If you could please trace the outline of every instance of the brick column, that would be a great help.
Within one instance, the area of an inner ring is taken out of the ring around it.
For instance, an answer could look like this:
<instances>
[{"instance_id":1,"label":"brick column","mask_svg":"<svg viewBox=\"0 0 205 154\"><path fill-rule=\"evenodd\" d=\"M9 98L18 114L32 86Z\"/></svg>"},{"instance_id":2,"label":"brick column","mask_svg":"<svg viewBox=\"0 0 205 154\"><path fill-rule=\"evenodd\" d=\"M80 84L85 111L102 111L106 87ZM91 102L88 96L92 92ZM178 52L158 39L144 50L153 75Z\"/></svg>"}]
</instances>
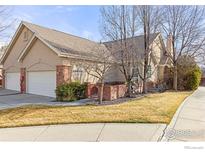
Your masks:
<instances>
[{"instance_id":1,"label":"brick column","mask_svg":"<svg viewBox=\"0 0 205 154\"><path fill-rule=\"evenodd\" d=\"M103 92L103 100L108 100L108 101L112 100L112 96L111 91L112 93L112 87L109 85L104 85ZM98 96L99 98L100 93L100 89L99 87Z\"/></svg>"},{"instance_id":2,"label":"brick column","mask_svg":"<svg viewBox=\"0 0 205 154\"><path fill-rule=\"evenodd\" d=\"M5 70L3 68L2 73L2 88L5 88Z\"/></svg>"},{"instance_id":3,"label":"brick column","mask_svg":"<svg viewBox=\"0 0 205 154\"><path fill-rule=\"evenodd\" d=\"M21 93L26 93L26 68L21 68L20 71L20 85Z\"/></svg>"},{"instance_id":4,"label":"brick column","mask_svg":"<svg viewBox=\"0 0 205 154\"><path fill-rule=\"evenodd\" d=\"M64 83L69 83L71 80L71 66L59 65L57 65L56 68L56 85L58 86Z\"/></svg>"},{"instance_id":5,"label":"brick column","mask_svg":"<svg viewBox=\"0 0 205 154\"><path fill-rule=\"evenodd\" d=\"M86 93L86 97L89 98L91 98L91 94L92 96L91 91L93 87L93 85L89 83L87 83Z\"/></svg>"},{"instance_id":6,"label":"brick column","mask_svg":"<svg viewBox=\"0 0 205 154\"><path fill-rule=\"evenodd\" d=\"M99 88L100 87L95 84L87 83L86 94L87 99L88 98L92 98L93 94L95 97L95 93L97 96L99 89L98 91Z\"/></svg>"}]
</instances>

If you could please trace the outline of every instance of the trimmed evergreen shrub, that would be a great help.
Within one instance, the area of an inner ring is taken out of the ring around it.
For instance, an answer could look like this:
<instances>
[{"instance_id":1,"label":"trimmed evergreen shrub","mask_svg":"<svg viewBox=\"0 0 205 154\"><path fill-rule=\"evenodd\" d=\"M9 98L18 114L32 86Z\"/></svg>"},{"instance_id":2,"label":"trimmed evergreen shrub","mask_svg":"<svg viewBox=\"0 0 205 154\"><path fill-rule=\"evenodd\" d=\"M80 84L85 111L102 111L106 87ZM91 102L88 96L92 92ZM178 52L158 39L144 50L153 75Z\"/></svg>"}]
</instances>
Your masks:
<instances>
[{"instance_id":1,"label":"trimmed evergreen shrub","mask_svg":"<svg viewBox=\"0 0 205 154\"><path fill-rule=\"evenodd\" d=\"M81 84L80 82L73 82L69 83L63 84L57 87L56 90L56 97L57 101L73 101L85 98L86 96L86 90L87 84L85 83Z\"/></svg>"},{"instance_id":2,"label":"trimmed evergreen shrub","mask_svg":"<svg viewBox=\"0 0 205 154\"><path fill-rule=\"evenodd\" d=\"M186 90L196 90L198 87L200 83L201 79L202 72L201 71L199 67L196 67L194 70L187 74L186 83L187 81L187 83L185 87Z\"/></svg>"},{"instance_id":3,"label":"trimmed evergreen shrub","mask_svg":"<svg viewBox=\"0 0 205 154\"><path fill-rule=\"evenodd\" d=\"M189 56L182 56L178 58L177 66L178 74L178 89L181 90L193 90L197 89L200 83L201 77L201 71L199 67L193 58Z\"/></svg>"}]
</instances>

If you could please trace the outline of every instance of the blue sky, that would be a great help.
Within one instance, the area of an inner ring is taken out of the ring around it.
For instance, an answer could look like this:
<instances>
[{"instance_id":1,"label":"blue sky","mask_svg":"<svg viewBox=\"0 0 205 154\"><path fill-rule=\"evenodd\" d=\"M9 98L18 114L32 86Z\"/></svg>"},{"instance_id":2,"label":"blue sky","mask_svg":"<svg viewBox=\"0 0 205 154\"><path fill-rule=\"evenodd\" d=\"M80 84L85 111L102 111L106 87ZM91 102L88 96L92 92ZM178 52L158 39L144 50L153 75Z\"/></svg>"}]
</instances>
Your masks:
<instances>
[{"instance_id":1,"label":"blue sky","mask_svg":"<svg viewBox=\"0 0 205 154\"><path fill-rule=\"evenodd\" d=\"M98 41L100 41L101 37L99 31L99 26L100 6L12 6L12 10L11 12L12 18L16 19L17 21L13 27L8 30L9 36L13 35L21 20L23 20L44 26L62 31L93 40ZM8 37L7 39L3 41L9 41Z\"/></svg>"}]
</instances>

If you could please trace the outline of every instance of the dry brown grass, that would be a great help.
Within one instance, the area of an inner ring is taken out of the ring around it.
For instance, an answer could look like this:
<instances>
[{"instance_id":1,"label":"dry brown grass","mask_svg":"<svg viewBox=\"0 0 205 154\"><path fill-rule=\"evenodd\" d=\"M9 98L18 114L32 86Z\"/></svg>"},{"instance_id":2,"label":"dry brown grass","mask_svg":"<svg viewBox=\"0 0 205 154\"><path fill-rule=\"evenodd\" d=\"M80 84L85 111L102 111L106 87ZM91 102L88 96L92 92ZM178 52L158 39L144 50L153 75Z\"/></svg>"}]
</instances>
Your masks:
<instances>
[{"instance_id":1,"label":"dry brown grass","mask_svg":"<svg viewBox=\"0 0 205 154\"><path fill-rule=\"evenodd\" d=\"M142 99L130 101L122 104L102 106L88 106L68 107L64 107L56 106L58 107L46 106L25 106L12 109L0 110L0 127L8 127L25 126L38 125L55 124L78 123L89 123L112 122L130 122L153 123L169 123L178 107L182 103L185 98L191 94L191 92L163 92L165 93L150 94Z\"/></svg>"}]
</instances>

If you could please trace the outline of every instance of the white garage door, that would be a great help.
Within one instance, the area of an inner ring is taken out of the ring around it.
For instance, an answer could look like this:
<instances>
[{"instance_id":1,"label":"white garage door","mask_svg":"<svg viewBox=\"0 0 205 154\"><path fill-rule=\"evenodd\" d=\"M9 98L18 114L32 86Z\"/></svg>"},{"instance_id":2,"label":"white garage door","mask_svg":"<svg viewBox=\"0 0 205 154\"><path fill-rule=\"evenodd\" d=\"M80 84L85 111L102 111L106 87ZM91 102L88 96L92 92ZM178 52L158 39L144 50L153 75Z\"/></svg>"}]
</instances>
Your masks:
<instances>
[{"instance_id":1,"label":"white garage door","mask_svg":"<svg viewBox=\"0 0 205 154\"><path fill-rule=\"evenodd\" d=\"M56 71L45 71L41 72L28 72L27 79L27 92L31 94L43 95L46 96L55 97L56 81Z\"/></svg>"},{"instance_id":2,"label":"white garage door","mask_svg":"<svg viewBox=\"0 0 205 154\"><path fill-rule=\"evenodd\" d=\"M5 79L5 85L6 89L14 90L19 91L20 91L20 73L6 73L5 76L6 81Z\"/></svg>"}]
</instances>

